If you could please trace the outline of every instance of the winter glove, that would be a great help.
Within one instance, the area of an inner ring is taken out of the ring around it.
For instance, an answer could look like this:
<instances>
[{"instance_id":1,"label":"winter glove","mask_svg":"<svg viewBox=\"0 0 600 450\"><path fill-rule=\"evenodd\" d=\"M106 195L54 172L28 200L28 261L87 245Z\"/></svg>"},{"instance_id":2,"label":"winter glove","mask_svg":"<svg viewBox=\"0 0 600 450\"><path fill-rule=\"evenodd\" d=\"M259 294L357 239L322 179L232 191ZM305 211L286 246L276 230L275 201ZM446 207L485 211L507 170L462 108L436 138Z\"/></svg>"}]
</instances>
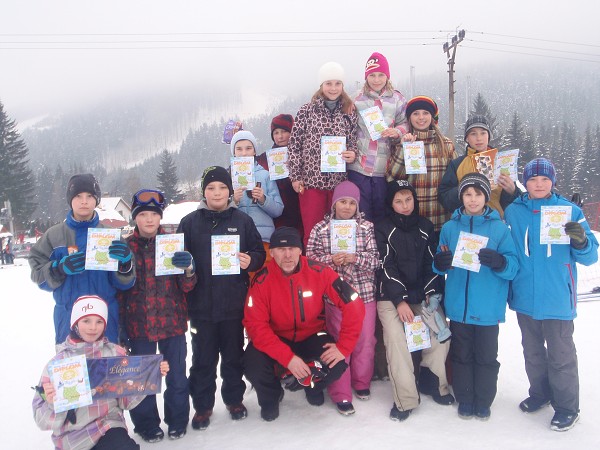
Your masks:
<instances>
[{"instance_id":1,"label":"winter glove","mask_svg":"<svg viewBox=\"0 0 600 450\"><path fill-rule=\"evenodd\" d=\"M69 255L64 256L59 262L55 260L52 267L58 270L61 274L69 276L78 274L82 273L85 269L85 253L81 252L77 252Z\"/></svg>"},{"instance_id":2,"label":"winter glove","mask_svg":"<svg viewBox=\"0 0 600 450\"><path fill-rule=\"evenodd\" d=\"M125 242L118 240L114 240L109 247L109 257L118 260L118 271L122 273L128 273L132 266L131 262L132 254L128 246Z\"/></svg>"},{"instance_id":3,"label":"winter glove","mask_svg":"<svg viewBox=\"0 0 600 450\"><path fill-rule=\"evenodd\" d=\"M500 271L504 269L506 265L506 258L495 250L487 248L482 248L479 252L479 260L481 264L489 267L495 271Z\"/></svg>"},{"instance_id":4,"label":"winter glove","mask_svg":"<svg viewBox=\"0 0 600 450\"><path fill-rule=\"evenodd\" d=\"M182 269L189 270L193 272L195 271L195 265L194 260L192 256L189 252L185 251L178 251L180 252L175 252L172 258L172 262L175 267Z\"/></svg>"},{"instance_id":5,"label":"winter glove","mask_svg":"<svg viewBox=\"0 0 600 450\"><path fill-rule=\"evenodd\" d=\"M571 240L570 245L577 249L583 249L587 244L587 237L584 229L580 223L571 221L565 224L565 233L569 236Z\"/></svg>"},{"instance_id":6,"label":"winter glove","mask_svg":"<svg viewBox=\"0 0 600 450\"><path fill-rule=\"evenodd\" d=\"M446 271L451 267L453 256L451 251L447 250L448 251L442 251L435 254L434 259L434 264L437 269L442 272Z\"/></svg>"}]
</instances>

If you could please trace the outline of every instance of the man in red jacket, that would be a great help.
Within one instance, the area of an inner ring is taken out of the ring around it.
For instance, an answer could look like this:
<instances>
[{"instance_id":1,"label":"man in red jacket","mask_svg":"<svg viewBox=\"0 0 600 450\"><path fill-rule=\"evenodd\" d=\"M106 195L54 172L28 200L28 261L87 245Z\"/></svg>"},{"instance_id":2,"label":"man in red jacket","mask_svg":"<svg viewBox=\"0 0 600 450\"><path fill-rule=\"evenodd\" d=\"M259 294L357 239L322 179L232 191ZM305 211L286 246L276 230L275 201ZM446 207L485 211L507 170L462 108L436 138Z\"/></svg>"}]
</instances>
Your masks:
<instances>
[{"instance_id":1,"label":"man in red jacket","mask_svg":"<svg viewBox=\"0 0 600 450\"><path fill-rule=\"evenodd\" d=\"M244 356L244 373L256 390L262 418L266 421L273 421L279 416L279 403L284 394L275 367L284 367L297 379L302 380L318 372L324 378L305 387L307 402L317 407L324 403L324 389L343 374L347 367L345 359L353 350L361 331L364 314L364 305L355 290L338 276L332 268L302 256L302 240L297 230L290 227L283 227L275 230L271 238L270 250L272 259L268 265L256 274L247 296L243 322L251 342L247 347ZM324 301L329 301L342 310L342 321L340 335L337 342L325 332Z\"/></svg>"}]
</instances>

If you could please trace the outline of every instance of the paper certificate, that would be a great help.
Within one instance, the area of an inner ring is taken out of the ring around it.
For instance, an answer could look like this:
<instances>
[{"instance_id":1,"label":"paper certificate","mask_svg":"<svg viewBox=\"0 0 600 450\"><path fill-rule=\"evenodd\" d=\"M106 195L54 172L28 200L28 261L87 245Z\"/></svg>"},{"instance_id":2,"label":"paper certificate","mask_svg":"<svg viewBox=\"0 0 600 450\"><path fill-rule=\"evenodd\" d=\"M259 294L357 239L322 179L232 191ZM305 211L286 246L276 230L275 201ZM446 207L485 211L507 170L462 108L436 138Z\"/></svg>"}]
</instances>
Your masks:
<instances>
[{"instance_id":1,"label":"paper certificate","mask_svg":"<svg viewBox=\"0 0 600 450\"><path fill-rule=\"evenodd\" d=\"M124 397L138 395L148 395L160 393L161 387L160 363L163 359L163 355L146 355L144 356L128 356L87 359L87 368L89 375L89 381L92 388L93 399Z\"/></svg>"},{"instance_id":2,"label":"paper certificate","mask_svg":"<svg viewBox=\"0 0 600 450\"><path fill-rule=\"evenodd\" d=\"M427 326L419 315L415 315L413 322L405 322L404 325L407 344L409 352L412 352L424 349L430 348L431 344L429 328Z\"/></svg>"},{"instance_id":3,"label":"paper certificate","mask_svg":"<svg viewBox=\"0 0 600 450\"><path fill-rule=\"evenodd\" d=\"M221 275L240 274L240 264L238 254L240 250L240 239L239 235L217 235L215 236L211 236L211 259L212 275Z\"/></svg>"},{"instance_id":4,"label":"paper certificate","mask_svg":"<svg viewBox=\"0 0 600 450\"><path fill-rule=\"evenodd\" d=\"M342 152L346 150L346 136L321 136L321 172L346 172L346 164L342 157Z\"/></svg>"},{"instance_id":5,"label":"paper certificate","mask_svg":"<svg viewBox=\"0 0 600 450\"><path fill-rule=\"evenodd\" d=\"M231 170L232 184L234 189L243 188L246 190L251 190L255 187L254 172L254 157L250 156L251 157L235 157L231 158Z\"/></svg>"},{"instance_id":6,"label":"paper certificate","mask_svg":"<svg viewBox=\"0 0 600 450\"><path fill-rule=\"evenodd\" d=\"M366 126L370 136L371 140L375 141L381 138L381 134L387 127L383 116L382 111L378 106L374 106L360 111L360 114Z\"/></svg>"},{"instance_id":7,"label":"paper certificate","mask_svg":"<svg viewBox=\"0 0 600 450\"><path fill-rule=\"evenodd\" d=\"M85 266L85 270L89 270L118 271L118 261L109 257L108 253L108 249L113 240L120 240L121 229L103 228L88 228Z\"/></svg>"},{"instance_id":8,"label":"paper certificate","mask_svg":"<svg viewBox=\"0 0 600 450\"><path fill-rule=\"evenodd\" d=\"M513 181L518 179L518 163L519 149L515 149L511 150L503 151L497 153L495 160L494 167L494 179L497 185L500 174L501 175L505 175L510 177Z\"/></svg>"},{"instance_id":9,"label":"paper certificate","mask_svg":"<svg viewBox=\"0 0 600 450\"><path fill-rule=\"evenodd\" d=\"M54 400L54 412L58 413L89 405L93 403L85 355L76 356L55 361L49 364L48 367L50 378L56 392Z\"/></svg>"},{"instance_id":10,"label":"paper certificate","mask_svg":"<svg viewBox=\"0 0 600 450\"><path fill-rule=\"evenodd\" d=\"M159 276L177 274L185 273L183 269L178 268L173 265L172 260L174 253L180 251L184 251L184 236L181 232L180 234L168 234L156 235L155 256L155 276Z\"/></svg>"},{"instance_id":11,"label":"paper certificate","mask_svg":"<svg viewBox=\"0 0 600 450\"><path fill-rule=\"evenodd\" d=\"M489 238L487 237L461 231L459 234L457 245L453 257L452 266L476 272L479 272L481 265L478 256L479 250L483 248L487 245Z\"/></svg>"},{"instance_id":12,"label":"paper certificate","mask_svg":"<svg viewBox=\"0 0 600 450\"><path fill-rule=\"evenodd\" d=\"M404 157L406 174L426 174L427 172L425 154L424 145L423 141L417 141L413 142L405 142L402 144Z\"/></svg>"},{"instance_id":13,"label":"paper certificate","mask_svg":"<svg viewBox=\"0 0 600 450\"><path fill-rule=\"evenodd\" d=\"M340 253L356 253L356 232L357 222L354 220L331 220L330 224L331 240L331 254Z\"/></svg>"},{"instance_id":14,"label":"paper certificate","mask_svg":"<svg viewBox=\"0 0 600 450\"><path fill-rule=\"evenodd\" d=\"M570 238L565 231L565 224L571 220L572 214L572 206L541 206L540 244L570 244Z\"/></svg>"},{"instance_id":15,"label":"paper certificate","mask_svg":"<svg viewBox=\"0 0 600 450\"><path fill-rule=\"evenodd\" d=\"M477 172L487 177L490 182L492 189L495 185L494 176L494 164L497 152L497 149L492 149L486 151L480 152L470 155L473 166Z\"/></svg>"},{"instance_id":16,"label":"paper certificate","mask_svg":"<svg viewBox=\"0 0 600 450\"><path fill-rule=\"evenodd\" d=\"M280 147L267 150L266 154L267 158L269 173L271 180L276 180L286 178L289 176L288 165L287 167L288 157L288 147Z\"/></svg>"}]
</instances>

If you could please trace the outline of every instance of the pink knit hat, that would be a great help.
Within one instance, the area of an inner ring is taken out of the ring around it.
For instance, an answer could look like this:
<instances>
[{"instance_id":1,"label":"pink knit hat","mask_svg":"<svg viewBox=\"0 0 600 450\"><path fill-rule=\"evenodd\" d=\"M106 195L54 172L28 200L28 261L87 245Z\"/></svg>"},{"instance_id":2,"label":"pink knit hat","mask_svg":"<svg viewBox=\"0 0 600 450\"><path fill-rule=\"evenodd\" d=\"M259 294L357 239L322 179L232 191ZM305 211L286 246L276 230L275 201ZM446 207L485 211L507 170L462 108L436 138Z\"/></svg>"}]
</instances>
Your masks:
<instances>
[{"instance_id":1,"label":"pink knit hat","mask_svg":"<svg viewBox=\"0 0 600 450\"><path fill-rule=\"evenodd\" d=\"M386 75L389 80L390 74L389 65L386 57L381 54L375 51L369 58L366 63L365 70L365 79L367 79L368 75L375 72L380 72Z\"/></svg>"},{"instance_id":2,"label":"pink knit hat","mask_svg":"<svg viewBox=\"0 0 600 450\"><path fill-rule=\"evenodd\" d=\"M335 187L332 198L332 214L336 202L341 199L348 198L355 200L357 204L357 213L359 212L358 205L360 202L360 193L359 189L355 184L350 181L343 181Z\"/></svg>"}]
</instances>

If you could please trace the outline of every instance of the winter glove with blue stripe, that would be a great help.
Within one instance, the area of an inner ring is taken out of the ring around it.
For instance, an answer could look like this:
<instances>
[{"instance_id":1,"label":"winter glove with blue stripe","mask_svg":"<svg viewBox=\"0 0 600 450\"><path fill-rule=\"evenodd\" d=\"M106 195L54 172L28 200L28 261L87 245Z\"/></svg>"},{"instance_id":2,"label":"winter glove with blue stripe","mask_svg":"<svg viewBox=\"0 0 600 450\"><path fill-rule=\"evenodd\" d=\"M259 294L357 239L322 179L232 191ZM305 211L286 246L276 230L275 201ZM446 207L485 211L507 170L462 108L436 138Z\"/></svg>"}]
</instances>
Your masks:
<instances>
[{"instance_id":1,"label":"winter glove with blue stripe","mask_svg":"<svg viewBox=\"0 0 600 450\"><path fill-rule=\"evenodd\" d=\"M67 276L76 275L82 273L85 269L85 253L81 252L77 252L69 255L64 256L60 261L54 261L52 267L62 274Z\"/></svg>"},{"instance_id":2,"label":"winter glove with blue stripe","mask_svg":"<svg viewBox=\"0 0 600 450\"><path fill-rule=\"evenodd\" d=\"M186 270L191 271L189 272L194 273L195 269L195 265L194 260L192 256L189 252L185 251L178 251L180 252L175 252L172 258L172 263L175 267Z\"/></svg>"},{"instance_id":3,"label":"winter glove with blue stripe","mask_svg":"<svg viewBox=\"0 0 600 450\"><path fill-rule=\"evenodd\" d=\"M132 266L131 262L132 254L127 244L119 240L114 240L108 248L109 252L109 257L118 261L118 271L121 273L126 273L130 271Z\"/></svg>"}]
</instances>

